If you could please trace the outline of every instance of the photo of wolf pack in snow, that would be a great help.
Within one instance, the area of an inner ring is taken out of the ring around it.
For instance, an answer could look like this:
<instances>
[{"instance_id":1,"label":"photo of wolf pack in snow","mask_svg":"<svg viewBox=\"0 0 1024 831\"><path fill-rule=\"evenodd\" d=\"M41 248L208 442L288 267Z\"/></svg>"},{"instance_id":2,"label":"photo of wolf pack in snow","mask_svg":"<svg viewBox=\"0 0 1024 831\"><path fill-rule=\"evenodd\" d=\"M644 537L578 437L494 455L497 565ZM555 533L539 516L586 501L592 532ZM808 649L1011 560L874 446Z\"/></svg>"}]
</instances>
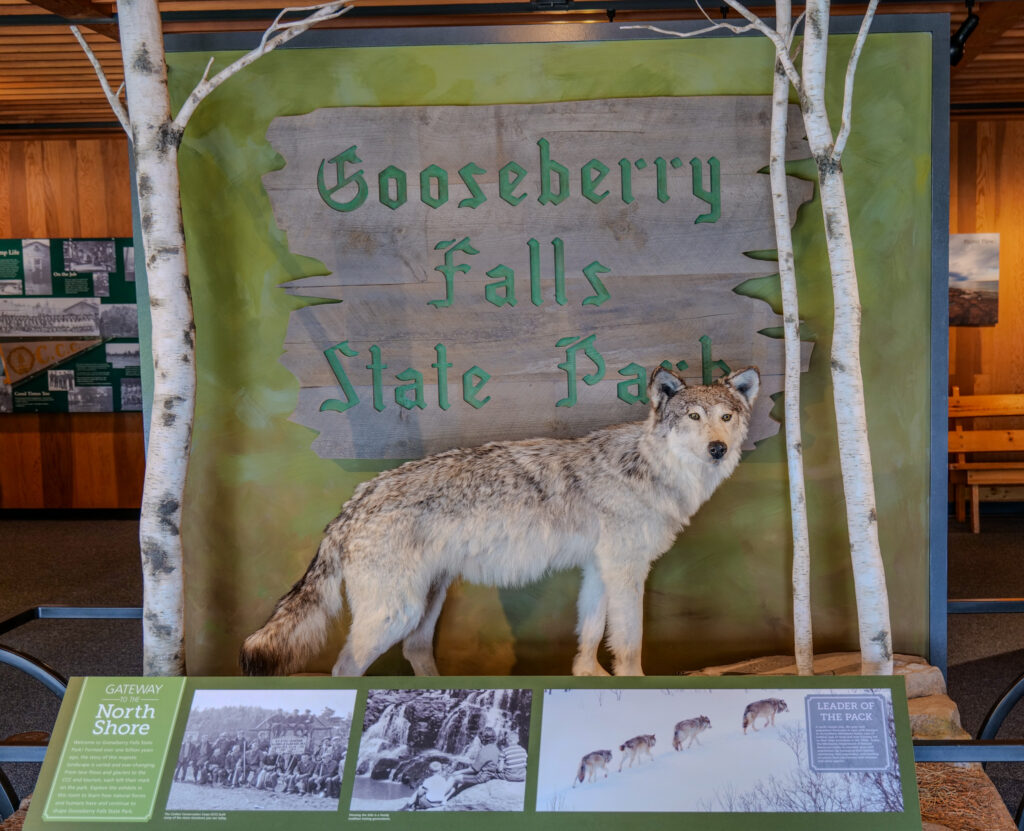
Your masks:
<instances>
[{"instance_id":1,"label":"photo of wolf pack in snow","mask_svg":"<svg viewBox=\"0 0 1024 831\"><path fill-rule=\"evenodd\" d=\"M297 689L271 690L198 690L194 695L165 810L276 811L337 811L356 696L353 690Z\"/></svg>"},{"instance_id":2,"label":"photo of wolf pack in snow","mask_svg":"<svg viewBox=\"0 0 1024 831\"><path fill-rule=\"evenodd\" d=\"M854 760L844 769L821 771L810 763L811 752L818 749L817 723L810 725L805 704L809 695L815 707L834 691L802 689L784 690L745 689L583 690L550 689L544 692L536 810L542 812L896 812L904 811L891 695L886 689L863 691L871 695L849 696L850 690L833 692L843 706L862 698L880 703L877 728L837 721L839 732L829 733L826 741L851 739L851 747L883 762L871 770L858 770ZM864 751L866 730L873 729L882 749Z\"/></svg>"},{"instance_id":3,"label":"photo of wolf pack in snow","mask_svg":"<svg viewBox=\"0 0 1024 831\"><path fill-rule=\"evenodd\" d=\"M368 693L350 811L523 811L525 798L532 691L519 689L442 689L438 690L372 690Z\"/></svg>"}]
</instances>

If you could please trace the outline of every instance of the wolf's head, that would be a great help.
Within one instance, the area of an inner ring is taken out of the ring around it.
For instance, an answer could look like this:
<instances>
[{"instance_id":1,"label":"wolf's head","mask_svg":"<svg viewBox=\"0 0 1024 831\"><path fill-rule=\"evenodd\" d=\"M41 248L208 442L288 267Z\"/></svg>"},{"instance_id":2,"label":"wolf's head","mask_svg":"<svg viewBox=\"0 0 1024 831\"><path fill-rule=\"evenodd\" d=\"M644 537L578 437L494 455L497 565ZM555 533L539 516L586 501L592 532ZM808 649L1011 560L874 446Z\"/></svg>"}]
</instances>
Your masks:
<instances>
[{"instance_id":1,"label":"wolf's head","mask_svg":"<svg viewBox=\"0 0 1024 831\"><path fill-rule=\"evenodd\" d=\"M712 465L735 465L748 430L752 408L759 389L759 373L756 366L737 371L708 385L688 386L680 373L658 366L647 387L651 410L649 419L652 430L666 441L669 449L681 458L694 458Z\"/></svg>"}]
</instances>

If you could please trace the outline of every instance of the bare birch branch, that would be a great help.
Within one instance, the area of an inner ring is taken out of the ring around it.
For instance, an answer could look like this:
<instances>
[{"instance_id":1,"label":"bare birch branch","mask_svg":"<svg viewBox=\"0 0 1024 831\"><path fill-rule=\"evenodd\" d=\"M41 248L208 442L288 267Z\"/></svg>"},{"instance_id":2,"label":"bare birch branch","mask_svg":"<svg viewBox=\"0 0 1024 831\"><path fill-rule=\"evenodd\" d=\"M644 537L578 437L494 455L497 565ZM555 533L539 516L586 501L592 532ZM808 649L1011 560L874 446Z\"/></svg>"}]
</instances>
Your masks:
<instances>
[{"instance_id":1,"label":"bare birch branch","mask_svg":"<svg viewBox=\"0 0 1024 831\"><path fill-rule=\"evenodd\" d=\"M210 71L215 61L215 56L211 56L205 68L202 76L200 80L200 83L207 81Z\"/></svg>"},{"instance_id":2,"label":"bare birch branch","mask_svg":"<svg viewBox=\"0 0 1024 831\"><path fill-rule=\"evenodd\" d=\"M696 36L719 30L725 28L735 33L742 33L754 30L755 27L751 24L741 27L725 23L719 23L712 20L712 25L702 29L685 32L681 32L665 29L649 24L626 25L619 27L624 30L631 29L643 29L652 31L658 33L683 38Z\"/></svg>"},{"instance_id":3,"label":"bare birch branch","mask_svg":"<svg viewBox=\"0 0 1024 831\"><path fill-rule=\"evenodd\" d=\"M287 42L318 23L337 18L351 10L354 6L344 0L335 0L315 7L294 7L283 9L271 25L264 33L259 45L218 73L212 78L206 78L210 68L209 63L201 81L196 86L171 123L179 130L183 131L194 112L201 102L223 83L267 53ZM311 8L316 11L299 20L282 22L281 18L287 13L298 10L307 11Z\"/></svg>"},{"instance_id":4,"label":"bare birch branch","mask_svg":"<svg viewBox=\"0 0 1024 831\"><path fill-rule=\"evenodd\" d=\"M862 20L851 56L848 63L844 84L844 91L841 124L833 149L833 161L839 163L850 133L851 125L853 90L856 70L862 50L876 10L879 0L870 0L868 7Z\"/></svg>"},{"instance_id":5,"label":"bare birch branch","mask_svg":"<svg viewBox=\"0 0 1024 831\"><path fill-rule=\"evenodd\" d=\"M793 23L786 38L787 52L791 52L796 35L798 29L803 22L805 17L805 12L801 12L800 14Z\"/></svg>"},{"instance_id":6,"label":"bare birch branch","mask_svg":"<svg viewBox=\"0 0 1024 831\"><path fill-rule=\"evenodd\" d=\"M789 46L786 39L775 30L770 27L760 18L736 0L723 0L728 6L736 11L753 25L755 29L770 39L775 46L777 57L785 70L787 77L799 95L803 96L803 89L800 74L797 70L794 63L789 54Z\"/></svg>"},{"instance_id":7,"label":"bare birch branch","mask_svg":"<svg viewBox=\"0 0 1024 831\"><path fill-rule=\"evenodd\" d=\"M775 45L777 54L785 70L787 77L798 93L802 95L800 76L789 53L789 43L759 18L735 0L723 0L749 21L747 25L741 26L725 21L717 21L711 18L698 0L697 6L711 25L702 29L686 32L673 31L650 25L633 25L619 27L623 29L644 29L679 38L692 37L718 30L724 30L737 34L756 31L768 37Z\"/></svg>"},{"instance_id":8,"label":"bare birch branch","mask_svg":"<svg viewBox=\"0 0 1024 831\"><path fill-rule=\"evenodd\" d=\"M72 25L70 28L72 33L81 46L97 75L103 92L116 117L130 139L132 135L128 114L119 97L120 93L124 88L123 82L116 93L111 90L103 69L91 48L77 26Z\"/></svg>"},{"instance_id":9,"label":"bare birch branch","mask_svg":"<svg viewBox=\"0 0 1024 831\"><path fill-rule=\"evenodd\" d=\"M773 75L772 111L769 170L784 321L785 384L785 431L791 514L793 553L792 568L794 653L799 676L813 675L813 637L810 590L810 569L811 561L803 461L800 405L801 369L800 321L786 164L786 152L789 123L789 82L778 60ZM787 43L792 44L791 0L776 0L776 27Z\"/></svg>"}]
</instances>

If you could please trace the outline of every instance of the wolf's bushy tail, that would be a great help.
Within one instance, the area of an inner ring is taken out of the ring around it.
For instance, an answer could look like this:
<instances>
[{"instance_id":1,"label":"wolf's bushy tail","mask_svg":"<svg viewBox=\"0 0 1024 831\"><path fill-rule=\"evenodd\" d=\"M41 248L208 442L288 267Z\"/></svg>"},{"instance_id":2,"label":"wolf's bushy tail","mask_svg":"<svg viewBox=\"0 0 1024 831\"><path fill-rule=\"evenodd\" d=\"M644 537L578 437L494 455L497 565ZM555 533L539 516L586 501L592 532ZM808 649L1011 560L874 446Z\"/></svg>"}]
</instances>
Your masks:
<instances>
[{"instance_id":1,"label":"wolf's bushy tail","mask_svg":"<svg viewBox=\"0 0 1024 831\"><path fill-rule=\"evenodd\" d=\"M582 783L584 781L586 769L586 762L581 762L578 772L577 776L578 782Z\"/></svg>"},{"instance_id":2,"label":"wolf's bushy tail","mask_svg":"<svg viewBox=\"0 0 1024 831\"><path fill-rule=\"evenodd\" d=\"M244 641L240 653L240 663L243 673L254 676L285 675L298 671L325 643L330 622L342 611L342 576L340 547L327 535L322 541L316 555L302 578L280 599L266 624Z\"/></svg>"}]
</instances>

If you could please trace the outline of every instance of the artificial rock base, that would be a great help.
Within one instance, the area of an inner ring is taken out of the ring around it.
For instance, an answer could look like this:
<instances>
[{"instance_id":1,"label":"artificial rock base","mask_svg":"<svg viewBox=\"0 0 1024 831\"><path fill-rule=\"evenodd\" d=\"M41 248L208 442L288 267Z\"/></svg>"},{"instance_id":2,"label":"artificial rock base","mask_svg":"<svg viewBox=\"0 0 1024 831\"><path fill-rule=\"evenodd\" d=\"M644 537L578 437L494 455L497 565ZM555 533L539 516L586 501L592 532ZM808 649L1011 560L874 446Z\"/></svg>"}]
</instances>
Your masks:
<instances>
[{"instance_id":1,"label":"artificial rock base","mask_svg":"<svg viewBox=\"0 0 1024 831\"><path fill-rule=\"evenodd\" d=\"M977 763L918 763L916 767L924 831L1016 831L1016 826L995 786ZM972 738L962 727L957 706L948 696L941 672L918 656L894 655L894 673L905 677L911 730L915 739L968 739ZM708 676L737 675L797 675L793 656L771 656L723 666L710 667L688 674ZM814 657L814 675L860 675L860 653L831 653Z\"/></svg>"}]
</instances>

